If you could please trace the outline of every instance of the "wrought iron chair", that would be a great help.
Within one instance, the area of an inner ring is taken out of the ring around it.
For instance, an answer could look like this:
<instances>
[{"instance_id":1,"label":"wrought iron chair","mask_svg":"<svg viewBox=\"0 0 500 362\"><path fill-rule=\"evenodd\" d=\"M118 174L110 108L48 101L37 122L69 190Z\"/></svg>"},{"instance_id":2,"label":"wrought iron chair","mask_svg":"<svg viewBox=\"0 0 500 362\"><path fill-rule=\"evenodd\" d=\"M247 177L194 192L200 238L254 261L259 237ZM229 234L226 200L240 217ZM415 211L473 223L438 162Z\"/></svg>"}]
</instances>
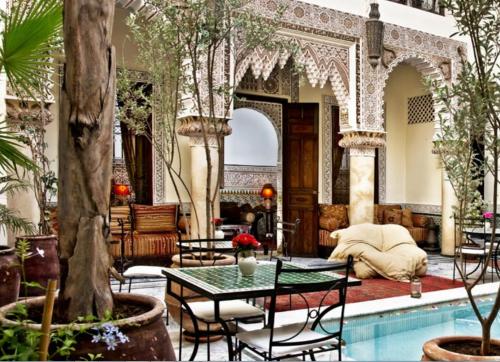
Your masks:
<instances>
[{"instance_id":1,"label":"wrought iron chair","mask_svg":"<svg viewBox=\"0 0 500 362\"><path fill-rule=\"evenodd\" d=\"M277 261L275 288L271 300L268 323L265 329L235 334L239 342L238 353L241 361L241 353L246 347L266 360L275 360L296 357L309 355L311 359L315 361L315 354L334 350L338 350L338 359L341 360L342 331L348 281L348 275L352 268L352 257L349 256L347 263L324 267L303 269L286 267L281 260ZM300 295L307 306L305 310L307 314L304 323L275 328L277 296L291 293ZM324 290L325 294L318 307L310 307L307 298L300 293ZM325 323L326 316L337 308L341 310L336 329L331 322ZM330 305L323 305L327 298L328 294L338 290L338 302ZM346 275L333 277L329 272L342 270Z\"/></svg>"},{"instance_id":2,"label":"wrought iron chair","mask_svg":"<svg viewBox=\"0 0 500 362\"><path fill-rule=\"evenodd\" d=\"M295 236L298 230L301 221L298 217L294 222L289 222L278 220L276 230L282 232L282 255L281 259L291 261L293 257L291 256L293 244L295 241ZM273 259L273 251L271 248L270 255L270 260Z\"/></svg>"},{"instance_id":3,"label":"wrought iron chair","mask_svg":"<svg viewBox=\"0 0 500 362\"><path fill-rule=\"evenodd\" d=\"M222 335L230 338L225 332L218 329L214 326L221 323L215 319L214 301L195 301L200 295L184 296L184 289L181 285L180 296L187 302L183 306L181 304L179 350L179 360L181 360L182 354L183 313L187 313L198 322L206 325L206 331L198 329L199 337L206 337L207 341L207 360L210 360L210 337L216 335ZM193 240L178 240L179 247L180 267L183 267L183 260L189 254L193 260L199 259L201 265L208 266L214 266L219 258L225 254L235 255L235 251L231 241L216 239L197 239ZM265 318L265 312L261 309L242 300L220 301L219 308L219 317L225 322L235 322L237 327L239 322L260 321L264 322ZM212 263L202 263L203 258L208 255Z\"/></svg>"},{"instance_id":4,"label":"wrought iron chair","mask_svg":"<svg viewBox=\"0 0 500 362\"><path fill-rule=\"evenodd\" d=\"M455 249L454 262L453 279L455 280L456 274L456 270L461 269L465 278L466 278L484 266L487 261L489 251L486 247L486 226L484 218L464 218L461 223L454 215L455 225ZM467 260L471 260L473 259L477 260L477 264L471 272L467 273ZM486 273L483 273L483 283L484 279Z\"/></svg>"}]
</instances>

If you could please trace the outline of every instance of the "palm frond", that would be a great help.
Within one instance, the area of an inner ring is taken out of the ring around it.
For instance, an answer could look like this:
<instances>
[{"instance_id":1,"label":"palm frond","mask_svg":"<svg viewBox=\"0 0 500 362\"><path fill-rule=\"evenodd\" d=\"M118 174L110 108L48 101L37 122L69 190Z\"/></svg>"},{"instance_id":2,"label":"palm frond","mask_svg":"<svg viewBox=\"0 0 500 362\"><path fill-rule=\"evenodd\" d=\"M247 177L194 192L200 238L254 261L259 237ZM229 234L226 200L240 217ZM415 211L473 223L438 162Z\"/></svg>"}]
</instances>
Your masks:
<instances>
[{"instance_id":1,"label":"palm frond","mask_svg":"<svg viewBox=\"0 0 500 362\"><path fill-rule=\"evenodd\" d=\"M22 153L19 149L18 137L15 133L10 131L5 127L0 127L0 170L13 172L17 172L17 166L29 170L33 170L37 169L36 164L28 157Z\"/></svg>"},{"instance_id":2,"label":"palm frond","mask_svg":"<svg viewBox=\"0 0 500 362\"><path fill-rule=\"evenodd\" d=\"M4 231L9 230L17 234L22 232L30 235L35 233L36 229L34 224L28 220L20 216L18 212L10 209L5 205L0 204L0 229Z\"/></svg>"},{"instance_id":3,"label":"palm frond","mask_svg":"<svg viewBox=\"0 0 500 362\"><path fill-rule=\"evenodd\" d=\"M9 196L13 196L14 193L18 191L28 191L31 187L30 183L26 181L10 176L4 176L0 178L0 195L6 194Z\"/></svg>"},{"instance_id":4,"label":"palm frond","mask_svg":"<svg viewBox=\"0 0 500 362\"><path fill-rule=\"evenodd\" d=\"M58 41L58 37L62 28L62 4L60 0L16 0L8 14L2 14L2 19L5 24L0 52L0 71L3 67L10 82L18 93L25 93L35 99L35 93L43 94L51 76L49 69L50 63L48 59Z\"/></svg>"}]
</instances>

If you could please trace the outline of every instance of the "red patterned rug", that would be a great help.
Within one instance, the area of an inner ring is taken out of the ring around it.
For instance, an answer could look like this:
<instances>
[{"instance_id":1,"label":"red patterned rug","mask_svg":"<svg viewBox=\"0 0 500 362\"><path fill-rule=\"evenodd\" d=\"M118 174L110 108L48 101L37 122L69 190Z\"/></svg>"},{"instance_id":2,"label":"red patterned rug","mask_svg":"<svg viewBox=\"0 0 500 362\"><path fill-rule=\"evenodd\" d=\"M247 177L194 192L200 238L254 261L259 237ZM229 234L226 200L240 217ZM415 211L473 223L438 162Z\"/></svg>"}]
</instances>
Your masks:
<instances>
[{"instance_id":1,"label":"red patterned rug","mask_svg":"<svg viewBox=\"0 0 500 362\"><path fill-rule=\"evenodd\" d=\"M354 303L366 301L406 295L410 295L410 283L399 282L380 278L368 279L362 280L362 286L350 287L347 294L347 303ZM434 276L426 276L421 278L423 292L443 290L455 288L463 286L461 281ZM299 295L292 295L292 306L290 309L290 303L289 296L279 296L277 300L277 311L281 311L302 309L307 307L306 301ZM316 292L314 293L302 294L307 300L309 307L318 307L325 293L323 292ZM335 303L337 299L337 293L329 293L322 305L329 305ZM267 299L266 308L269 308L269 299Z\"/></svg>"}]
</instances>

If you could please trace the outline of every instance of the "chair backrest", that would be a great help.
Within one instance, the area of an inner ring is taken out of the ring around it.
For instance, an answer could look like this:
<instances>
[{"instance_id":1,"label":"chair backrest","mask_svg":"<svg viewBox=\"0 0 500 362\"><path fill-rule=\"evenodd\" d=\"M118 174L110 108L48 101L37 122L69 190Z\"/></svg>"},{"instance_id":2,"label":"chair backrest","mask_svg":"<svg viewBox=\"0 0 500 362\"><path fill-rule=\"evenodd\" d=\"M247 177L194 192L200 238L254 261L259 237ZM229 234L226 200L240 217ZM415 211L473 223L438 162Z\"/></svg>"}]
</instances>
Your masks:
<instances>
[{"instance_id":1,"label":"chair backrest","mask_svg":"<svg viewBox=\"0 0 500 362\"><path fill-rule=\"evenodd\" d=\"M183 240L179 239L178 241L180 261L180 267L183 267L183 258L190 256L194 260L199 260L201 265L215 265L222 255L227 254L234 255L235 252L231 241L220 239L187 239ZM208 255L211 259L207 258Z\"/></svg>"},{"instance_id":2,"label":"chair backrest","mask_svg":"<svg viewBox=\"0 0 500 362\"><path fill-rule=\"evenodd\" d=\"M282 237L283 257L288 257L291 261L291 255L293 244L295 241L295 236L298 231L298 228L301 221L298 217L294 222L290 222L278 220L277 224L278 224L276 230L283 232Z\"/></svg>"},{"instance_id":3,"label":"chair backrest","mask_svg":"<svg viewBox=\"0 0 500 362\"><path fill-rule=\"evenodd\" d=\"M455 244L457 247L480 246L484 246L484 243L486 235L486 223L484 217L470 218L463 218L461 222L458 217L454 214L455 232Z\"/></svg>"},{"instance_id":4,"label":"chair backrest","mask_svg":"<svg viewBox=\"0 0 500 362\"><path fill-rule=\"evenodd\" d=\"M337 339L341 343L344 314L349 274L352 268L353 259L350 255L346 263L338 263L324 267L316 268L300 268L285 264L281 260L277 261L275 280L275 288L271 297L268 328L270 328L269 354L271 357L273 347L295 346L300 345L308 346L320 342ZM306 305L305 311L307 314L304 322L291 329L290 333L285 336L274 336L276 302L278 295L297 294L302 298ZM325 316L336 308L340 308L339 324L337 328L323 324ZM318 306L311 306L308 298L301 294L323 290L324 294L321 298ZM298 336L309 328L323 334L325 337L317 337L302 338ZM338 291L338 301L332 304L328 297L334 291ZM341 271L344 275L331 273Z\"/></svg>"}]
</instances>

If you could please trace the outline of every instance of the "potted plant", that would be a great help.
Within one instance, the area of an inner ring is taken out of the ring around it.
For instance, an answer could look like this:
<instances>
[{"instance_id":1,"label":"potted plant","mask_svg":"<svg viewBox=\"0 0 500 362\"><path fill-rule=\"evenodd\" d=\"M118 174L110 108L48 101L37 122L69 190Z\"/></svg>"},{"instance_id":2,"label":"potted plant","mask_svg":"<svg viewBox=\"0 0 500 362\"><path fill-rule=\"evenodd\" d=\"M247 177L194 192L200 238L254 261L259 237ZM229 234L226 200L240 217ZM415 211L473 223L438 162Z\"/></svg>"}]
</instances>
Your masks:
<instances>
[{"instance_id":1,"label":"potted plant","mask_svg":"<svg viewBox=\"0 0 500 362\"><path fill-rule=\"evenodd\" d=\"M253 235L246 233L242 233L234 237L232 241L233 246L238 254L238 264L241 274L245 277L253 276L255 272L257 266L257 262L254 254L256 249L260 248L260 244Z\"/></svg>"},{"instance_id":2,"label":"potted plant","mask_svg":"<svg viewBox=\"0 0 500 362\"><path fill-rule=\"evenodd\" d=\"M123 69L118 80L118 100L123 106L120 110L120 120L136 133L147 136L163 163L179 202L181 215L185 218L187 212L185 204L190 204L189 236L193 239L214 238L216 224L213 220L218 218L219 189L222 175L219 161L223 159L222 139L232 131L227 123L232 111L234 91L232 82L221 82L218 66L224 63L224 57L228 49L232 50L227 56L231 59L231 73L235 71L251 50L259 46L271 49L282 49L294 54L294 45L286 44L275 36L278 22L249 13L245 8L247 0L194 1L170 2L151 0L148 5L154 6L155 16L147 21L138 16L131 16L129 26L146 70L149 84L153 85L154 91L149 93L134 80L129 71ZM192 173L191 186L186 180L184 171L186 159L179 152L183 142L181 136L190 137L192 148ZM215 265L207 253L194 254L181 260L183 266ZM178 301L167 297L168 307L174 318L180 315ZM228 256L215 261L216 265L234 263L235 258ZM144 113L155 115L153 130L145 120ZM238 40L239 51L231 49L230 37ZM173 267L181 265L179 254L172 257ZM235 74L228 74L228 79L235 79ZM184 287L184 294L189 293ZM278 11L278 19L282 13Z\"/></svg>"},{"instance_id":3,"label":"potted plant","mask_svg":"<svg viewBox=\"0 0 500 362\"><path fill-rule=\"evenodd\" d=\"M436 92L439 108L440 128L435 145L458 201L455 209L456 221L458 225L457 235L462 235L465 220L472 217L480 219L485 208L491 210L491 218L492 234L487 236L491 240L495 240L495 230L498 226L498 196L500 144L498 143L500 124L498 109L498 96L500 89L498 66L498 4L494 2L471 0L445 0L441 2L455 18L458 28L458 34L470 37L474 58L473 62L468 62L464 49L457 49L461 56L460 71L455 82L450 85L440 86L432 82L428 85ZM500 308L500 298L498 290L491 310L485 314L479 309L473 293L474 288L484 276L492 260L496 243L490 243L486 260L473 280L468 279L463 270L461 261L457 261L458 272L463 281L471 306L481 326L482 336L441 337L428 342L423 346L425 360L498 360L500 355L500 340L491 339L491 328ZM491 186L491 199L485 200L478 188ZM462 238L458 238L457 248L462 242ZM484 179L491 179L489 183Z\"/></svg>"},{"instance_id":4,"label":"potted plant","mask_svg":"<svg viewBox=\"0 0 500 362\"><path fill-rule=\"evenodd\" d=\"M109 360L133 360L137 359L158 360L174 360L175 356L162 317L164 308L161 302L151 297L127 294L113 294L110 285L110 270L112 262L108 251L107 228L111 182L111 138L114 115L115 73L114 54L111 39L115 1L105 0L92 3L90 11L88 0L69 0L64 2L64 22L65 68L61 99L62 109L60 117L58 210L61 281L52 327L55 342L69 329L83 328L80 322L109 320L126 332L130 342L102 349L93 343L94 338L86 334L77 337L72 352L66 357L71 359L90 358L82 351L99 351L90 355ZM48 55L62 26L62 4L57 0L15 1L5 24L3 52L6 48L15 54L7 59L20 59L26 61L26 67L21 63L16 69L20 75L32 74L26 70L34 65L41 65L34 74L46 79L48 61L40 62L40 55ZM16 307L15 303L0 308L0 319L3 326L14 326L24 331L40 332L40 321L28 324L8 316ZM45 297L28 299L24 302L30 315L37 315ZM7 41L20 43L15 46L5 47ZM87 328L99 327L97 322ZM15 81L17 76L11 76L10 80ZM45 40L41 41L41 33Z\"/></svg>"}]
</instances>

